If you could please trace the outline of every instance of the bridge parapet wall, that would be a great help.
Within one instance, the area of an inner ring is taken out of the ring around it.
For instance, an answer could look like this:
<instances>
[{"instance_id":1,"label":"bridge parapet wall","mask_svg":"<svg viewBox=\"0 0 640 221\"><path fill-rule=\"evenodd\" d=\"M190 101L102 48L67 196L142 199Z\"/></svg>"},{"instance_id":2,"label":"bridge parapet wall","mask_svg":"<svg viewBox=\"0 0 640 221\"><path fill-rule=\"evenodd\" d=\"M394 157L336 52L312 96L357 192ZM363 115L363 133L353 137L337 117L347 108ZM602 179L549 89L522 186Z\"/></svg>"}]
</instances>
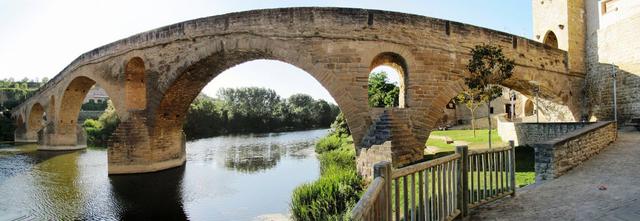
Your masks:
<instances>
[{"instance_id":1,"label":"bridge parapet wall","mask_svg":"<svg viewBox=\"0 0 640 221\"><path fill-rule=\"evenodd\" d=\"M546 123L548 122L540 123L521 123L507 122L501 119L498 119L498 133L504 141L513 140L517 146L531 145L560 137L565 135L571 132L582 128L593 123L591 122L560 122ZM508 129L509 124L513 125L514 133Z\"/></svg>"},{"instance_id":2,"label":"bridge parapet wall","mask_svg":"<svg viewBox=\"0 0 640 221\"><path fill-rule=\"evenodd\" d=\"M538 142L533 145L535 152L535 162L536 180L539 181L556 178L564 174L573 168L581 164L597 154L611 143L615 141L617 137L617 126L615 122L597 122L582 127L566 134L550 140Z\"/></svg>"}]
</instances>

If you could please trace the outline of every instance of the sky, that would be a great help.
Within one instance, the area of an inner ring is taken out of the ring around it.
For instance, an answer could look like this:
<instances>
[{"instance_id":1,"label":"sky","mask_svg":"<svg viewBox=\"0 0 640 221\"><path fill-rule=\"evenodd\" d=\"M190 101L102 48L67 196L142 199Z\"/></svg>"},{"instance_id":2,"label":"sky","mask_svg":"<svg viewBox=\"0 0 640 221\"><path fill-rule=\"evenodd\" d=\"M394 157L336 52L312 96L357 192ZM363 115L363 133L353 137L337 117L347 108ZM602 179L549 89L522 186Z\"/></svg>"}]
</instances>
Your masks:
<instances>
[{"instance_id":1,"label":"sky","mask_svg":"<svg viewBox=\"0 0 640 221\"><path fill-rule=\"evenodd\" d=\"M112 0L0 0L0 79L13 78L17 80L27 77L33 79L52 78L77 57L83 53L98 47L135 34L171 24L202 17L255 9L310 6L363 8L402 12L456 21L507 32L532 39L531 1L525 0L438 0L392 1L355 1L333 0L328 1L256 0L251 1L247 0ZM318 99L323 99L335 103L327 91L312 77L302 70L286 63L276 61L259 60L244 63L229 69L210 82L202 92L214 96L218 88L227 87L254 86L272 88L284 98L296 93L306 93Z\"/></svg>"}]
</instances>

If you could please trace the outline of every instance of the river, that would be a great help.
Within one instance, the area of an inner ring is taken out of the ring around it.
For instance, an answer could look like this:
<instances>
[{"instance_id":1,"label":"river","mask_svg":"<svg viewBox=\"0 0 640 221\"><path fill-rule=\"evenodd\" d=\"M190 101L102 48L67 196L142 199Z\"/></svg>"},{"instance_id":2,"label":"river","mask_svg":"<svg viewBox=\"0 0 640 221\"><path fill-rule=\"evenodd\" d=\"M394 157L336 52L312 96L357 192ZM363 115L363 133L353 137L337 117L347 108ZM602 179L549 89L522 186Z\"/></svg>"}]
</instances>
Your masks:
<instances>
[{"instance_id":1,"label":"river","mask_svg":"<svg viewBox=\"0 0 640 221\"><path fill-rule=\"evenodd\" d=\"M299 185L319 178L319 163L313 151L314 142L328 133L326 129L305 131L206 138L188 142L186 146L187 161L184 167L146 174L107 176L107 154L105 149L89 148L81 151L61 152L37 151L34 144L7 146L0 146L0 220L119 220L123 219L170 220L257 220L267 217L287 216L292 190Z\"/></svg>"}]
</instances>

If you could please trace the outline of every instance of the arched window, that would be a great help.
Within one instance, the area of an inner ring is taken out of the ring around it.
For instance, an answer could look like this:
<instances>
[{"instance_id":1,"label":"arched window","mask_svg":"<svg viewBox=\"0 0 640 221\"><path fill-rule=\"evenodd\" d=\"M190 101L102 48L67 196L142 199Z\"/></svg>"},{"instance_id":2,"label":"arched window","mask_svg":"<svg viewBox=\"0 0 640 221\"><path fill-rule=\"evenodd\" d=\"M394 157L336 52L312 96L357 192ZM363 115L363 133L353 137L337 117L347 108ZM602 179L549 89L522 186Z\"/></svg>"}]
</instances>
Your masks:
<instances>
[{"instance_id":1,"label":"arched window","mask_svg":"<svg viewBox=\"0 0 640 221\"><path fill-rule=\"evenodd\" d=\"M555 48L558 48L558 41L556 36L552 31L548 31L545 36L544 39L543 43L548 46Z\"/></svg>"},{"instance_id":2,"label":"arched window","mask_svg":"<svg viewBox=\"0 0 640 221\"><path fill-rule=\"evenodd\" d=\"M531 100L527 100L524 107L525 108L524 110L525 116L532 116L534 113L534 105L532 101Z\"/></svg>"},{"instance_id":3,"label":"arched window","mask_svg":"<svg viewBox=\"0 0 640 221\"><path fill-rule=\"evenodd\" d=\"M126 101L126 105L129 110L142 110L146 108L146 95L145 72L145 67L144 63L142 59L138 57L134 57L126 64L125 71L126 80L125 85Z\"/></svg>"},{"instance_id":4,"label":"arched window","mask_svg":"<svg viewBox=\"0 0 640 221\"><path fill-rule=\"evenodd\" d=\"M406 89L407 75L408 75L406 62L400 55L390 52L385 52L375 56L370 66L370 71L368 83L368 90L369 106L374 107L399 107L403 108L407 106L405 91Z\"/></svg>"}]
</instances>

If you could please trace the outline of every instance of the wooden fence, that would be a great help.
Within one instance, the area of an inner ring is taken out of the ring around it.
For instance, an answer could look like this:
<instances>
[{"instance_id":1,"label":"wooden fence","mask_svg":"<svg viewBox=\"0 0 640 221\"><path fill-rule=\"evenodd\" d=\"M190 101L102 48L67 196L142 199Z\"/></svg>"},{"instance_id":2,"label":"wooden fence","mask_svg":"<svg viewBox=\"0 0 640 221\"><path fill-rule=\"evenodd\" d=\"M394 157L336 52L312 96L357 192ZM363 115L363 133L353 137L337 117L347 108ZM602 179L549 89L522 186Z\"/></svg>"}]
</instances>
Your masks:
<instances>
[{"instance_id":1,"label":"wooden fence","mask_svg":"<svg viewBox=\"0 0 640 221\"><path fill-rule=\"evenodd\" d=\"M352 220L409 220L413 221L442 220L452 220L458 217L467 217L469 209L509 195L515 195L515 149L512 140L508 147L469 151L467 146L460 146L455 149L457 153L436 159L392 170L390 162L379 162L374 167L374 179L361 199L352 210Z\"/></svg>"}]
</instances>

